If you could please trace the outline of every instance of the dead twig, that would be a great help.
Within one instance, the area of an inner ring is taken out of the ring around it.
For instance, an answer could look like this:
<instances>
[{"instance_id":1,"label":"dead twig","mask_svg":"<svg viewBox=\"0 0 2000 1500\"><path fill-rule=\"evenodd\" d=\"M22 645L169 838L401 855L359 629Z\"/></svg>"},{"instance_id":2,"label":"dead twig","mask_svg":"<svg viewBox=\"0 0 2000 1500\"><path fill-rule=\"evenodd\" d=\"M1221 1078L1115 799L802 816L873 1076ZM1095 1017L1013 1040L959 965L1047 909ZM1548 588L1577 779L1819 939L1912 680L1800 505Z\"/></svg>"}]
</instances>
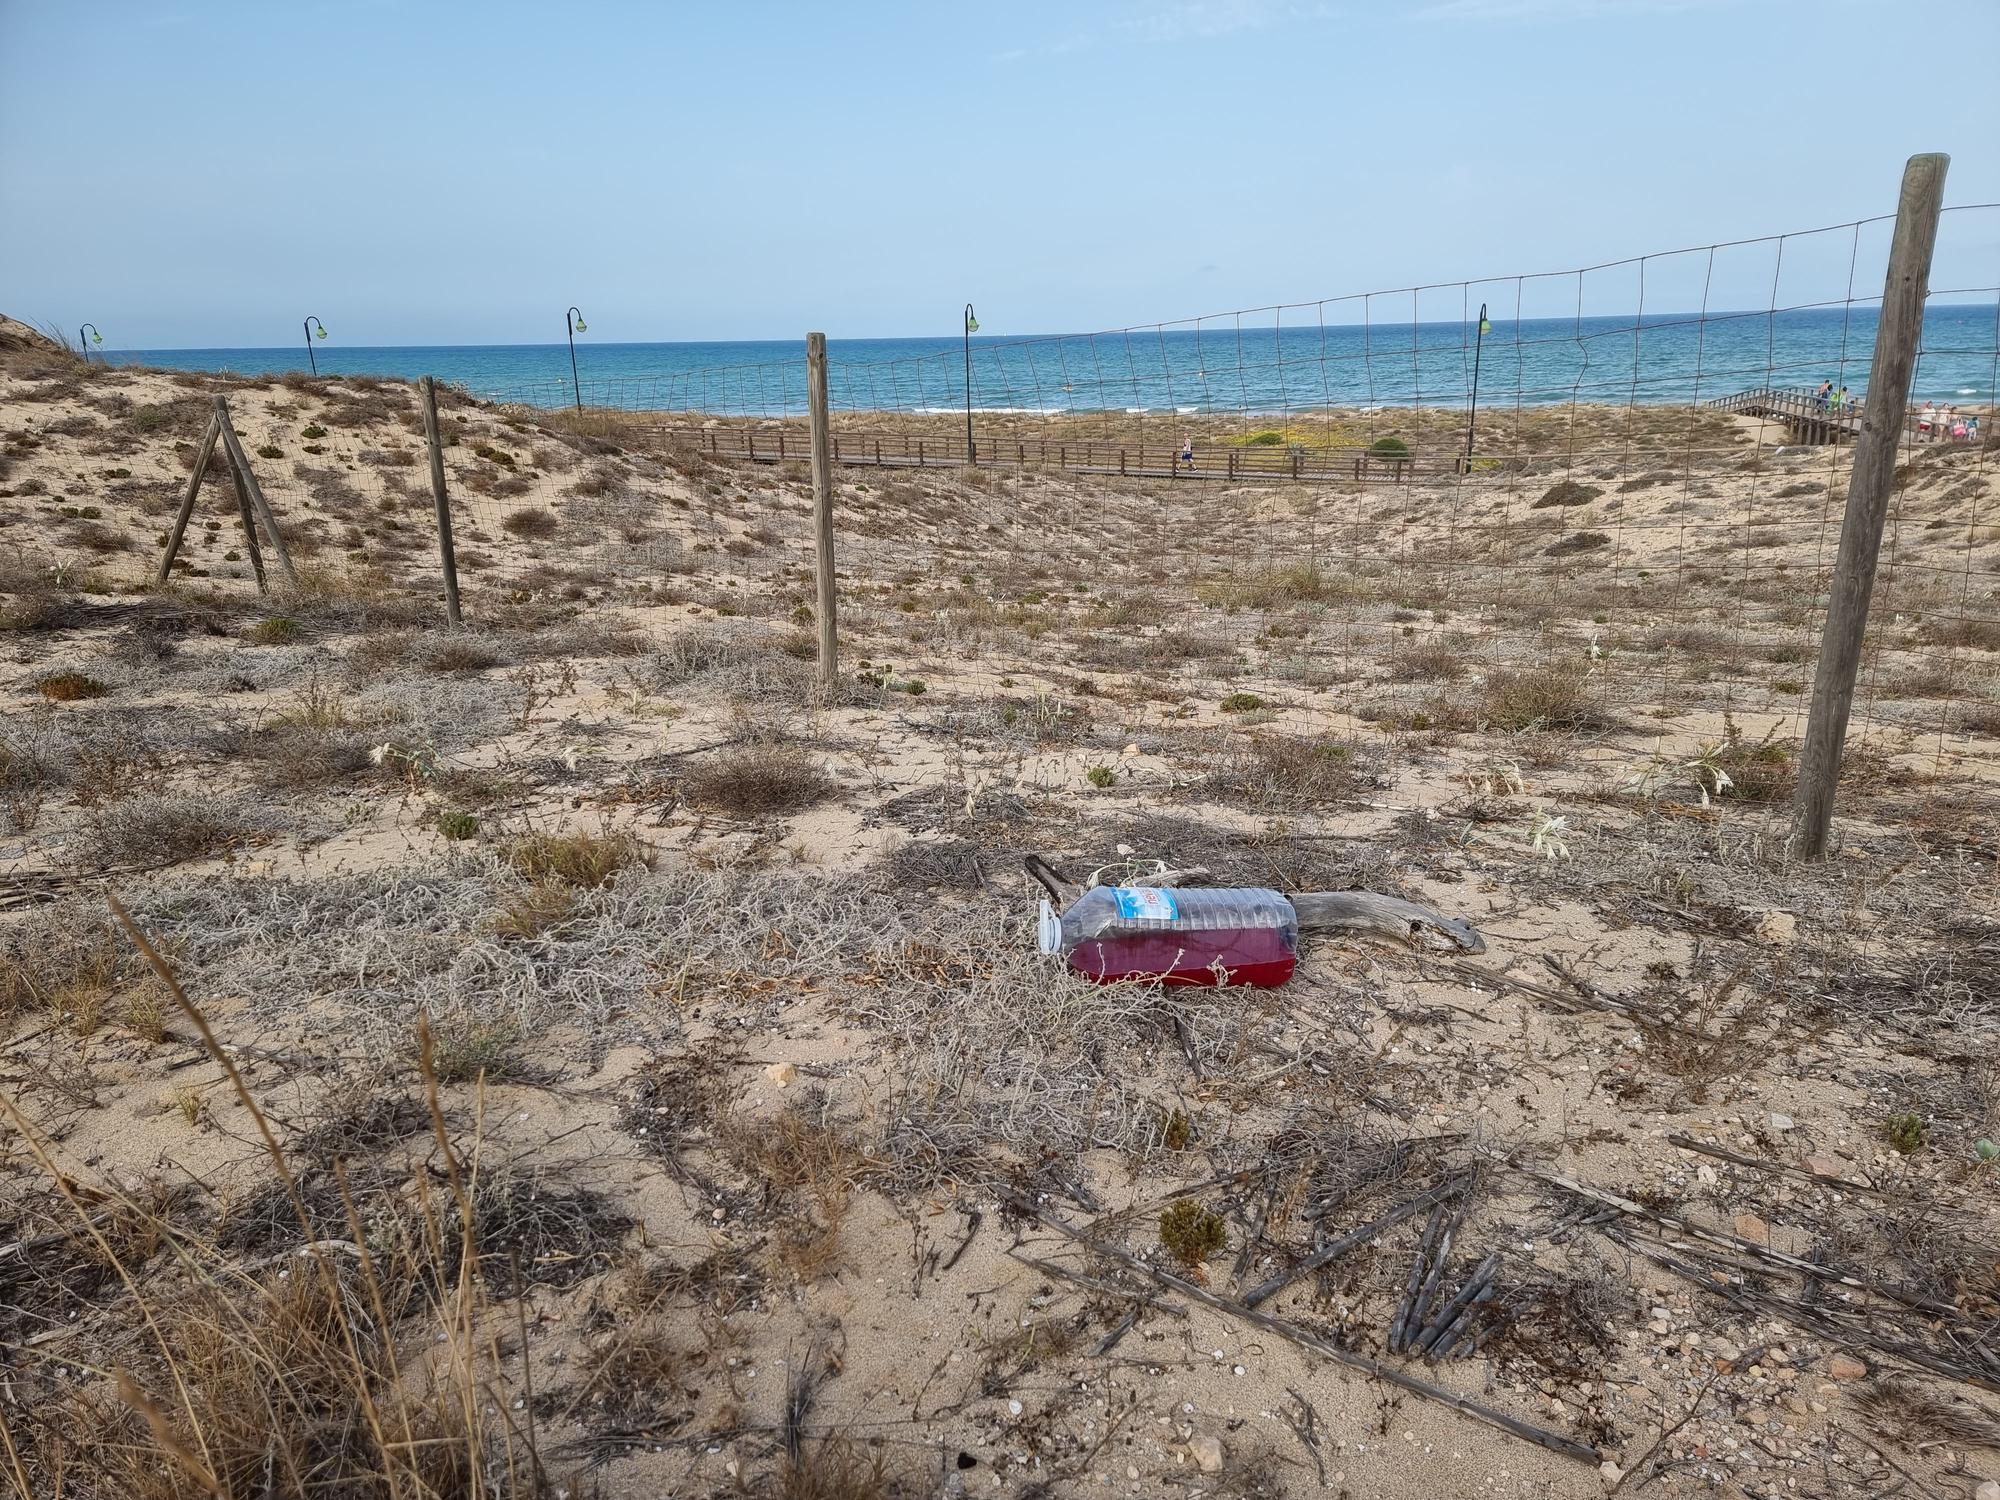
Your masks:
<instances>
[{"instance_id":1,"label":"dead twig","mask_svg":"<svg viewBox=\"0 0 2000 1500\"><path fill-rule=\"evenodd\" d=\"M1017 1194L1013 1199L1017 1209L1096 1254L1112 1259L1170 1291L1271 1332L1305 1349L1453 1410L1578 1462L1596 1465L1599 1460L1596 1450L1556 1432L1534 1426L1472 1400L1419 1379L1381 1361L1341 1347L1292 1324L1223 1297L1150 1264L1120 1248L1099 1241Z\"/></svg>"}]
</instances>

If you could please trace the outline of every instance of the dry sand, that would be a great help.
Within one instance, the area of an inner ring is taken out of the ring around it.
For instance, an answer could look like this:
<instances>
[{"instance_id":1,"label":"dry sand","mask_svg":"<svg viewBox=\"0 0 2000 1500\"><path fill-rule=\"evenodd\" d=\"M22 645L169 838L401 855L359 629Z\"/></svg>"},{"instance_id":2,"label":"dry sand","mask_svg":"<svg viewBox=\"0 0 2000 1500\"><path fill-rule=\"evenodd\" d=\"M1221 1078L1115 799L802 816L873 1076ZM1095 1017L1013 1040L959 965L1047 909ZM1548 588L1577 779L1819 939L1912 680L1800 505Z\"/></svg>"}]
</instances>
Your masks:
<instances>
[{"instance_id":1,"label":"dry sand","mask_svg":"<svg viewBox=\"0 0 2000 1500\"><path fill-rule=\"evenodd\" d=\"M483 1431L534 1428L551 1493L1468 1496L1965 1494L2000 1468L1991 1361L2000 1229L1975 1142L2000 1133L1995 1092L1996 595L2000 524L1987 454L1920 453L1901 498L1834 859L1804 868L1782 858L1784 804L1843 461L1737 419L1607 413L1601 442L1435 490L1127 487L1057 475L841 473L844 683L831 702L811 685L809 507L796 470L708 465L673 441L561 429L447 398L468 631L441 630L420 434L406 387L90 371L21 347L0 354L0 533L8 550L0 859L8 1098L75 1192L173 1201L177 1231L126 1267L163 1307L193 1271L267 1286L308 1233L269 1208L273 1168L234 1089L104 917L109 888L161 944L313 1192L330 1192L331 1138L382 1224L444 1184L413 1033L428 1018L453 1147L495 1187L482 1263ZM1388 890L1471 919L1488 940L1482 957L1321 938L1282 992L1164 993L1074 983L1031 954L1026 851L1084 871L1122 857L1206 863L1223 882ZM1429 1365L1385 1347L1424 1220L1399 1225L1264 1305L1288 1324L1595 1450L1588 1462L1545 1451L1081 1252L1037 1213L1162 1266L1161 1213L1181 1201L1218 1213L1227 1247L1179 1273L1228 1298L1455 1169L1480 1174L1442 1281L1452 1291L1490 1251L1502 1264L1475 1358ZM163 1391L120 1279L73 1239L4 1260L7 1424L32 1493L76 1455L71 1402L120 1413L103 1371L124 1362ZM162 593L143 587L215 390L226 392L306 586L256 595L223 475L210 476L182 574ZM526 838L580 830L645 853L597 888L522 873ZM73 1216L15 1129L0 1162L10 1241L61 1231ZM1715 1230L1751 1292L1644 1217L1591 1219L1556 1173ZM1757 1265L1747 1243L1824 1261L1926 1308ZM58 702L43 685L66 670L99 692ZM848 1454L851 1489L808 1487ZM315 1237L347 1239L336 1197ZM1537 507L1565 479L1597 493Z\"/></svg>"}]
</instances>

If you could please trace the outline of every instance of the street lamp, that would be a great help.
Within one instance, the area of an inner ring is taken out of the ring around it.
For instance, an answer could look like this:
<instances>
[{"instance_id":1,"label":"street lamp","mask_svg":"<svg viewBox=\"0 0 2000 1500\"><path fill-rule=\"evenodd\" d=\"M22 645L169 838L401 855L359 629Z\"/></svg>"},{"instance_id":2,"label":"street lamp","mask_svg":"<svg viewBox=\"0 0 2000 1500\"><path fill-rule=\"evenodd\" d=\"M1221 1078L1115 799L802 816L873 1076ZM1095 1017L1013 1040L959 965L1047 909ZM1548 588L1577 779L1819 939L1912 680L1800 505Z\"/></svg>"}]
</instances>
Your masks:
<instances>
[{"instance_id":1,"label":"street lamp","mask_svg":"<svg viewBox=\"0 0 2000 1500\"><path fill-rule=\"evenodd\" d=\"M576 410L581 413L580 387L574 345L575 333L587 331L587 325L578 307L572 306L566 311L566 327L572 364L573 384Z\"/></svg>"},{"instance_id":2,"label":"street lamp","mask_svg":"<svg viewBox=\"0 0 2000 1500\"><path fill-rule=\"evenodd\" d=\"M89 357L88 351L90 344L101 345L103 340L93 324L87 322L79 328L79 350L87 364ZM83 334L86 329L90 332L91 338L87 344Z\"/></svg>"},{"instance_id":3,"label":"street lamp","mask_svg":"<svg viewBox=\"0 0 2000 1500\"><path fill-rule=\"evenodd\" d=\"M971 373L969 340L971 335L979 327L972 304L968 302L964 309L964 354L966 431L968 451L968 463L976 463L976 450L973 434Z\"/></svg>"},{"instance_id":4,"label":"street lamp","mask_svg":"<svg viewBox=\"0 0 2000 1500\"><path fill-rule=\"evenodd\" d=\"M312 374L316 376L317 372L313 343L315 336L322 341L329 336L323 325L317 317L308 316L303 322L305 341L309 357L309 364Z\"/></svg>"},{"instance_id":5,"label":"street lamp","mask_svg":"<svg viewBox=\"0 0 2000 1500\"><path fill-rule=\"evenodd\" d=\"M1482 303L1477 327L1475 349L1475 361L1469 407L1465 465L1469 474L1473 452L1477 396L1484 336L1491 332L1491 325L1487 315L1487 304Z\"/></svg>"}]
</instances>

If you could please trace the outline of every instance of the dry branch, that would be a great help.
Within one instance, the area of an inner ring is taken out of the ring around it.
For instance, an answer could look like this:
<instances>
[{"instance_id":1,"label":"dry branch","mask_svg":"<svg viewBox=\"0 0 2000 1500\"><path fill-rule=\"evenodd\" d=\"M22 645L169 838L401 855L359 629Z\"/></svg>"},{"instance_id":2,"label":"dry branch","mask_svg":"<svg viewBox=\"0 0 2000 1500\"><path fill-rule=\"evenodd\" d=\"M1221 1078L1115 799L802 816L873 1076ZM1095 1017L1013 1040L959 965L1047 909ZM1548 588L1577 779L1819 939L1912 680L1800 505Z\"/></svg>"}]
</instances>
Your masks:
<instances>
[{"instance_id":1,"label":"dry branch","mask_svg":"<svg viewBox=\"0 0 2000 1500\"><path fill-rule=\"evenodd\" d=\"M1334 1344L1302 1328L1223 1297L1161 1269L1120 1248L1103 1243L1018 1195L1011 1200L1020 1211L1094 1253L1110 1258L1167 1289L1277 1335L1298 1346L1424 1398L1435 1401L1472 1418L1576 1461L1594 1465L1600 1461L1596 1450L1556 1432L1533 1425L1415 1377L1385 1363Z\"/></svg>"}]
</instances>

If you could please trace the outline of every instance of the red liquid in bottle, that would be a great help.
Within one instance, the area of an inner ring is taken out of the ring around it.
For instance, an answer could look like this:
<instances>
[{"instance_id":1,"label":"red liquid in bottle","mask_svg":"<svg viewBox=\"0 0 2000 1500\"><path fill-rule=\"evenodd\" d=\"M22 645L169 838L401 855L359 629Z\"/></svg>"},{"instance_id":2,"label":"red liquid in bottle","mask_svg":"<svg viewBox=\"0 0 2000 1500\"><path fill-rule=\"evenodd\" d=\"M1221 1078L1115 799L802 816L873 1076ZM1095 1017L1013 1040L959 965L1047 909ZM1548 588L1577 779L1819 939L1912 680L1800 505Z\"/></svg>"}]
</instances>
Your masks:
<instances>
[{"instance_id":1,"label":"red liquid in bottle","mask_svg":"<svg viewBox=\"0 0 2000 1500\"><path fill-rule=\"evenodd\" d=\"M1297 958L1295 942L1286 931L1276 928L1222 928L1203 931L1112 934L1083 941L1068 955L1067 962L1075 971L1096 982L1107 983L1132 978L1156 979L1168 986L1249 986L1265 988L1281 987L1293 976Z\"/></svg>"}]
</instances>

